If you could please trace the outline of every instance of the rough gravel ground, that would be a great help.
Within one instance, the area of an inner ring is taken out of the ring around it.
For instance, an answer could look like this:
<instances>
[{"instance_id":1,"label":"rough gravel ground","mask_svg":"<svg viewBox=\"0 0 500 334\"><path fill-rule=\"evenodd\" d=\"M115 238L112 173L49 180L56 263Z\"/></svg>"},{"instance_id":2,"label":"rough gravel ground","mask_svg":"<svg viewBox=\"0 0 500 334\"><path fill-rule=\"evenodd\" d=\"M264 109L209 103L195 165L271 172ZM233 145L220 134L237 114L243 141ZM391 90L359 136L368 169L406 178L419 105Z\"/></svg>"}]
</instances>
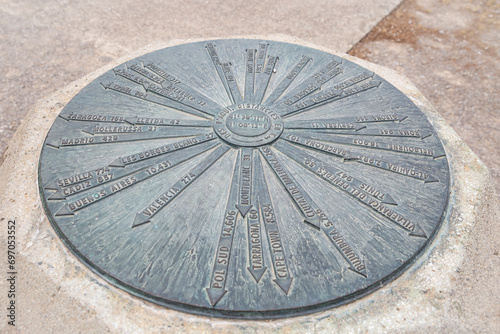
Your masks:
<instances>
[{"instance_id":1,"label":"rough gravel ground","mask_svg":"<svg viewBox=\"0 0 500 334\"><path fill-rule=\"evenodd\" d=\"M488 167L493 176L497 196L500 200L500 1L406 0L372 30L363 40L350 50L350 54L399 71L410 78L440 113Z\"/></svg>"}]
</instances>

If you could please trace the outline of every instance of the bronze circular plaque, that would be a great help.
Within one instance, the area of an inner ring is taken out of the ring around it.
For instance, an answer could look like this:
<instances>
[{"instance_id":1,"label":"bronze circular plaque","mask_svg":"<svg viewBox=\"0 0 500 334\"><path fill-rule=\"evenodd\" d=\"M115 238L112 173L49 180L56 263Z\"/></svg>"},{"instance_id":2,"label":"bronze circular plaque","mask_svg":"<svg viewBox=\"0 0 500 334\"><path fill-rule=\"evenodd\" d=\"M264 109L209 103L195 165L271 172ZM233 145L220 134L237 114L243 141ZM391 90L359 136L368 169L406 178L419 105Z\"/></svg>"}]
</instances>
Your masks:
<instances>
[{"instance_id":1,"label":"bronze circular plaque","mask_svg":"<svg viewBox=\"0 0 500 334\"><path fill-rule=\"evenodd\" d=\"M438 231L448 205L449 171L445 152L435 130L413 101L376 74L339 56L306 47L274 41L235 39L200 42L171 47L140 56L107 72L79 92L64 108L47 135L40 158L39 183L44 206L52 225L69 249L94 272L113 284L143 299L186 312L219 317L259 319L293 316L323 310L355 300L397 277L416 260Z\"/></svg>"}]
</instances>

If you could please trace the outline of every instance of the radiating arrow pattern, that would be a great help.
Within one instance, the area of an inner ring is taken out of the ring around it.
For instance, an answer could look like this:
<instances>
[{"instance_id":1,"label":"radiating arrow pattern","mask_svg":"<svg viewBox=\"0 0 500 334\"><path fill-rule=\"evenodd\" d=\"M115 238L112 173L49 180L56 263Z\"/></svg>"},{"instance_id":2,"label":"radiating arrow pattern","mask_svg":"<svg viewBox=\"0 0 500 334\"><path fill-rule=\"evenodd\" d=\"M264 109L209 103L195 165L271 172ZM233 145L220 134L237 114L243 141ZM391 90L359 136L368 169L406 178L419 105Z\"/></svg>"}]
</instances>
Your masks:
<instances>
[{"instance_id":1,"label":"radiating arrow pattern","mask_svg":"<svg viewBox=\"0 0 500 334\"><path fill-rule=\"evenodd\" d=\"M256 170L257 178L260 183L258 188L262 190L259 194L259 199L260 213L262 216L269 245L269 251L271 255L273 268L275 277L274 281L287 296L289 294L291 285L293 281L293 277L288 264L288 258L282 237L280 233L279 224L275 214L274 207L272 203L262 167L260 156L256 155Z\"/></svg>"},{"instance_id":2,"label":"radiating arrow pattern","mask_svg":"<svg viewBox=\"0 0 500 334\"><path fill-rule=\"evenodd\" d=\"M271 167L300 211L301 211L304 217L304 221L319 229L320 227L320 221L315 212L315 206L312 201L312 200L302 186L299 184L274 153L271 148L267 146L264 146L259 149L266 161Z\"/></svg>"},{"instance_id":3,"label":"radiating arrow pattern","mask_svg":"<svg viewBox=\"0 0 500 334\"><path fill-rule=\"evenodd\" d=\"M223 145L219 147L206 158L182 177L173 185L162 193L142 210L141 212L137 213L133 222L132 227L135 227L150 222L154 215L155 215L197 179L220 158L230 149L227 145Z\"/></svg>"},{"instance_id":4,"label":"radiating arrow pattern","mask_svg":"<svg viewBox=\"0 0 500 334\"><path fill-rule=\"evenodd\" d=\"M249 148L241 148L241 157L239 179L239 186L238 201L236 207L244 218L252 206L253 176L253 149Z\"/></svg>"},{"instance_id":5,"label":"radiating arrow pattern","mask_svg":"<svg viewBox=\"0 0 500 334\"><path fill-rule=\"evenodd\" d=\"M294 152L288 150L287 155L315 174L341 191L356 199L369 208L404 229L412 236L427 238L427 235L418 223L414 222L400 214L393 209L382 204L382 202L376 199L368 192L357 187L341 176L335 173L336 169L326 165L322 162L307 153L298 151Z\"/></svg>"},{"instance_id":6,"label":"radiating arrow pattern","mask_svg":"<svg viewBox=\"0 0 500 334\"><path fill-rule=\"evenodd\" d=\"M211 305L215 306L219 301L227 292L226 287L227 277L229 270L230 260L236 225L238 221L238 211L234 209L238 195L238 183L237 185L238 176L236 176L231 183L230 191L220 232L210 282L210 286L206 288L206 291ZM239 160L235 167L234 175L238 175L239 164Z\"/></svg>"},{"instance_id":7,"label":"radiating arrow pattern","mask_svg":"<svg viewBox=\"0 0 500 334\"><path fill-rule=\"evenodd\" d=\"M133 194L136 185L146 180L161 182L160 174L189 166L154 193L141 192L141 201L126 203L132 210L127 232L145 236L166 221L165 226L174 229L177 221L167 219L175 211L185 189L193 189L202 174L221 168L232 175L230 183L208 178L211 187L226 187L227 198L216 198L224 208L223 212L206 216L220 216L216 220L202 223L212 243L204 265L195 257L200 241L193 243L189 260L179 260L196 274L199 265L208 268L201 284L190 288L196 289L192 299L202 298L201 310L230 312L231 305L238 305L239 291L250 292L251 303L263 308L257 299L269 294L276 298L270 304L285 304L294 299L303 299L303 283L319 272L327 278L326 268L345 281L357 281L363 290L387 278L375 276L382 272L379 259L374 260L370 250L390 241L380 240L380 235L399 235L398 243L425 245L433 236L432 224L412 206L413 202L394 186L386 186L389 179L421 191L433 191L447 184L446 175L432 167L444 160L445 153L430 125L426 127L415 106L407 99L397 104L381 94L394 88L372 72L355 67L348 61L334 55L318 57L306 49L297 54L288 54L271 42L258 41L237 53L230 52L220 40L201 44L199 57L185 64L183 70L197 72L198 79L176 71L174 62L164 61L154 62L145 57L114 68L96 85L107 102L98 108L70 109L62 112L56 122L70 130L50 133L43 150L55 158L68 153L82 161L81 167L40 178L45 200L57 222L94 226L95 222L82 221L86 214L120 197L113 194ZM355 220L336 214L336 200L361 211L372 231L353 225ZM297 242L317 242L323 246L314 259L290 247ZM321 198L320 191L305 181L312 178L325 189L332 189L336 199ZM101 150L100 167L91 168L85 161L93 149ZM311 264L324 266L311 275L302 267ZM159 241L176 238L170 232L165 235L158 234ZM300 217L306 224L291 221L290 217ZM344 268L338 269L328 261L336 261ZM123 114L118 111L121 105L128 106ZM196 156L199 164L191 163ZM238 53L238 59L228 59ZM188 222L194 227L200 222ZM362 105L369 98L370 105Z\"/></svg>"}]
</instances>

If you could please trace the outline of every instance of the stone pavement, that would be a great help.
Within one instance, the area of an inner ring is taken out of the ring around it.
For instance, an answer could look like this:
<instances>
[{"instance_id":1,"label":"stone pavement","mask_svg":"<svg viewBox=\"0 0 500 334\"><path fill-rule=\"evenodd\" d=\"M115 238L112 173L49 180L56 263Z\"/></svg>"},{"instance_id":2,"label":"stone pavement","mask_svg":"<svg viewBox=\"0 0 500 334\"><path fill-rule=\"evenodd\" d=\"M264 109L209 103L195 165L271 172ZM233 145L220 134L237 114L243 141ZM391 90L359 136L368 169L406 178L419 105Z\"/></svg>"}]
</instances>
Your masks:
<instances>
[{"instance_id":1,"label":"stone pavement","mask_svg":"<svg viewBox=\"0 0 500 334\"><path fill-rule=\"evenodd\" d=\"M382 0L366 1L316 0L313 6L305 6L304 0L282 1L267 0L251 2L247 1L147 0L102 1L34 0L20 2L16 1L0 0L0 157L30 106L38 100L112 61L152 42L162 40L204 38L244 35L286 34L345 53L365 35L384 17L399 4L402 0Z\"/></svg>"},{"instance_id":2,"label":"stone pavement","mask_svg":"<svg viewBox=\"0 0 500 334\"><path fill-rule=\"evenodd\" d=\"M407 0L396 10L387 17L348 53L396 70L406 75L422 92L426 97L487 166L492 174L495 185L497 198L500 198L500 80L500 1L452 1L430 0Z\"/></svg>"}]
</instances>

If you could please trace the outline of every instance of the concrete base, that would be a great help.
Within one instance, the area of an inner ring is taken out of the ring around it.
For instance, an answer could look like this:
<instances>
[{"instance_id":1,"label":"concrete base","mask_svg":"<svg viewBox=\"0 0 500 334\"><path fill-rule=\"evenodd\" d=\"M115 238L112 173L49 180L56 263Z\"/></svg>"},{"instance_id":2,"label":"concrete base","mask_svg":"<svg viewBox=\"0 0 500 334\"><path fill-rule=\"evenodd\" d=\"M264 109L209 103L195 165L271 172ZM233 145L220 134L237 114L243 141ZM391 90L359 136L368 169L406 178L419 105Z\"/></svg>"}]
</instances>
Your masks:
<instances>
[{"instance_id":1,"label":"concrete base","mask_svg":"<svg viewBox=\"0 0 500 334\"><path fill-rule=\"evenodd\" d=\"M184 40L150 45L112 63L80 79L38 103L28 114L9 146L4 164L0 168L0 220L2 224L1 244L6 247L8 221L16 220L16 327L8 325L6 319L8 282L2 277L0 281L1 333L96 332L130 333L171 332L261 332L280 331L289 333L344 332L354 333L405 332L436 332L441 329L456 332L493 332L500 327L499 302L500 287L494 279L500 275L499 243L495 240L500 231L490 174L485 166L408 80L396 72L346 55L342 56L375 72L406 94L427 116L438 132L450 161L452 176L450 204L441 230L432 244L415 264L398 279L359 301L331 310L307 316L271 321L232 321L194 316L160 307L132 296L112 286L94 274L76 259L57 237L44 213L38 191L37 176L38 159L44 139L54 120L69 100L82 88L103 73L128 60L154 50L191 41ZM336 54L335 52L288 37L274 36L244 37L286 41L312 47ZM1 262L0 272L5 276L8 271L5 258Z\"/></svg>"}]
</instances>

